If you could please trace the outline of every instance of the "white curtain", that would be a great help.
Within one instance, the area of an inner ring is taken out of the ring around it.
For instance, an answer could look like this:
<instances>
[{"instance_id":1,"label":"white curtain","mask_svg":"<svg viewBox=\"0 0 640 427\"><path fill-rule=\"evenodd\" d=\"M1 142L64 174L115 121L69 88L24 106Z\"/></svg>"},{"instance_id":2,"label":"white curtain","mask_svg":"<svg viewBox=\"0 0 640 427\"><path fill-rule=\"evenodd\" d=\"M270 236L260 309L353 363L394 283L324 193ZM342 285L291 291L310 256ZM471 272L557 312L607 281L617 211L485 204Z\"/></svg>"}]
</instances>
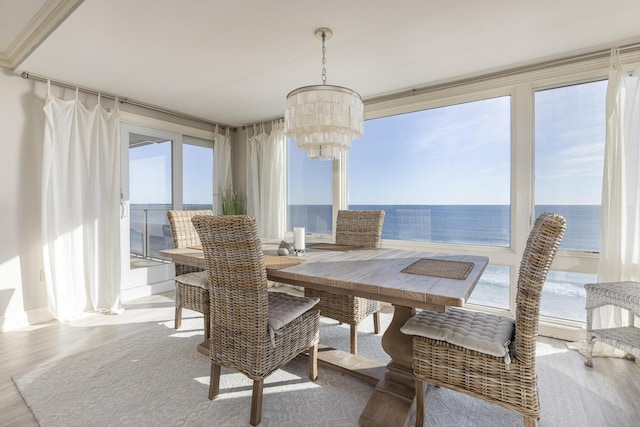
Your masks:
<instances>
[{"instance_id":1,"label":"white curtain","mask_svg":"<svg viewBox=\"0 0 640 427\"><path fill-rule=\"evenodd\" d=\"M640 281L640 66L632 70L627 69L620 63L618 50L613 50L612 55L612 65L609 76L606 105L606 129L605 162L603 178L601 227L601 246L598 282L621 281L625 280ZM594 311L593 328L621 326L626 322L628 316L622 316L620 309L604 307ZM600 352L608 349L601 346Z\"/></svg>"},{"instance_id":2,"label":"white curtain","mask_svg":"<svg viewBox=\"0 0 640 427\"><path fill-rule=\"evenodd\" d=\"M271 132L267 133L263 124L253 127L253 135L249 136L251 129L247 129L247 212L256 218L261 237L277 239L283 239L286 226L286 186L285 175L286 138L284 134L284 124L282 120L271 123Z\"/></svg>"},{"instance_id":3,"label":"white curtain","mask_svg":"<svg viewBox=\"0 0 640 427\"><path fill-rule=\"evenodd\" d=\"M88 108L79 103L77 89L75 100L67 101L55 98L48 82L46 100L44 108L46 118L44 136L42 183L42 211L43 261L49 310L56 319L65 321L78 317L85 311L95 310L121 313L120 298L121 263L120 254L120 208L119 187L120 165L119 119L118 102L115 102L115 111L109 112L100 106L100 96L96 107Z\"/></svg>"},{"instance_id":4,"label":"white curtain","mask_svg":"<svg viewBox=\"0 0 640 427\"><path fill-rule=\"evenodd\" d=\"M214 214L219 215L222 213L221 205L219 201L219 195L222 190L232 188L231 159L231 140L229 128L226 129L225 135L218 134L218 127L216 124L214 146L213 188L214 194Z\"/></svg>"}]
</instances>

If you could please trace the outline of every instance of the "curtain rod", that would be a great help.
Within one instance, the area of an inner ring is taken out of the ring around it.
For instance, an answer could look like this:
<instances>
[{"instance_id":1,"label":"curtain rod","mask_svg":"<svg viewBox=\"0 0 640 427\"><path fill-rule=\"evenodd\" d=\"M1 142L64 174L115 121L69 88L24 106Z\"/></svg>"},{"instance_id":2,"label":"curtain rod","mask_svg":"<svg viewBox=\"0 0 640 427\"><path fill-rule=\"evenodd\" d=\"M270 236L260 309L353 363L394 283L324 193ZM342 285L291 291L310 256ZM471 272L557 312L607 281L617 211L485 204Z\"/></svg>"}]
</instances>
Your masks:
<instances>
[{"instance_id":1,"label":"curtain rod","mask_svg":"<svg viewBox=\"0 0 640 427\"><path fill-rule=\"evenodd\" d=\"M222 129L229 129L237 132L237 128L207 120L203 118L182 113L173 110L167 109L138 101L92 89L85 88L75 85L53 80L26 72L22 72L21 75L24 79L30 79L42 82L49 82L57 86L72 89L77 89L83 92L104 97L115 100L117 99L122 104L127 104L170 115L177 117L199 122L214 126L217 126Z\"/></svg>"},{"instance_id":2,"label":"curtain rod","mask_svg":"<svg viewBox=\"0 0 640 427\"><path fill-rule=\"evenodd\" d=\"M502 77L507 77L533 71L537 71L559 66L576 64L587 61L609 58L611 54L611 48L592 52L559 59L551 60L539 63L517 67L484 75L438 84L416 88L381 96L364 99L364 105L385 101L390 101L394 100L444 89L454 88L465 84L485 81ZM620 55L636 53L640 52L640 43L634 43L619 47Z\"/></svg>"},{"instance_id":3,"label":"curtain rod","mask_svg":"<svg viewBox=\"0 0 640 427\"><path fill-rule=\"evenodd\" d=\"M262 121L249 124L241 125L241 129L245 130L251 127L259 126L264 125L270 125L274 122L283 121L285 116L281 116L276 118L268 120L264 120Z\"/></svg>"}]
</instances>

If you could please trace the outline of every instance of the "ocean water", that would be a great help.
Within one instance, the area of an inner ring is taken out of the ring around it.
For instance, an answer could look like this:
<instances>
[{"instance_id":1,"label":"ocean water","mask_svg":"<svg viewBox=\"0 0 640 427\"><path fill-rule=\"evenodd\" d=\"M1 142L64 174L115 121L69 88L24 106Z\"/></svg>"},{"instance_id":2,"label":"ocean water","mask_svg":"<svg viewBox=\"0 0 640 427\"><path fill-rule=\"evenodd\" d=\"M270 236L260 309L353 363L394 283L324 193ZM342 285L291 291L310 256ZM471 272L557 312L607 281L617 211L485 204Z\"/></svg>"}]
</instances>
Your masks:
<instances>
[{"instance_id":1,"label":"ocean water","mask_svg":"<svg viewBox=\"0 0 640 427\"><path fill-rule=\"evenodd\" d=\"M350 209L358 210L381 209L385 211L382 238L388 240L422 241L508 247L510 243L510 207L497 205L466 206L450 205L421 206L417 205L351 205ZM584 285L595 281L596 277L592 275L551 271L547 277L541 302L541 311L543 315L584 322L586 296ZM131 252L143 256L158 256L157 251L172 246L166 214L169 205L131 205ZM599 234L600 207L589 205L536 205L536 215L545 212L559 213L567 219L567 229L560 248L599 252ZM509 305L510 280L509 267L489 265L470 298L471 303L507 309ZM288 231L292 231L294 226L304 226L309 234L332 234L332 207L328 205L289 205ZM202 209L211 206L189 205L184 209Z\"/></svg>"},{"instance_id":2,"label":"ocean water","mask_svg":"<svg viewBox=\"0 0 640 427\"><path fill-rule=\"evenodd\" d=\"M374 210L381 209L385 211L382 235L382 239L467 244L508 247L510 243L510 206L505 205L350 205L351 210ZM536 215L545 212L553 212L564 216L568 224L561 248L583 250L591 252L599 252L599 234L600 206L592 205L536 205ZM332 205L290 205L288 231L292 230L294 226L305 226L310 234L332 234Z\"/></svg>"}]
</instances>

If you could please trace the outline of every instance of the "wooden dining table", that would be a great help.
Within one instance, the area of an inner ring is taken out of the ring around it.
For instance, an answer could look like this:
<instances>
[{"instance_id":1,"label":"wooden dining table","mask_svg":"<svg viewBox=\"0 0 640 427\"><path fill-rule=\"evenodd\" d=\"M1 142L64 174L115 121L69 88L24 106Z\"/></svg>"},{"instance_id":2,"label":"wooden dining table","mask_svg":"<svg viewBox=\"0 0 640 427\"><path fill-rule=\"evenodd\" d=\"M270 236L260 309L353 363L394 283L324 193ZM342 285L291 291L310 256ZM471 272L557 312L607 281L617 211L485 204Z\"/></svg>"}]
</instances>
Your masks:
<instances>
[{"instance_id":1,"label":"wooden dining table","mask_svg":"<svg viewBox=\"0 0 640 427\"><path fill-rule=\"evenodd\" d=\"M374 384L375 388L360 417L360 426L408 426L415 394L412 366L412 337L401 333L400 328L419 308L443 313L449 307L463 307L488 264L488 258L484 256L445 254L402 249L341 247L327 242L309 246L303 256L277 256L278 243L263 243L268 279L276 282L368 298L389 303L395 307L393 317L381 340L383 349L390 357L391 361L386 365L343 351L322 347L318 353L318 362ZM203 251L198 248L182 248L160 251L161 255L171 258L173 262L205 268Z\"/></svg>"}]
</instances>

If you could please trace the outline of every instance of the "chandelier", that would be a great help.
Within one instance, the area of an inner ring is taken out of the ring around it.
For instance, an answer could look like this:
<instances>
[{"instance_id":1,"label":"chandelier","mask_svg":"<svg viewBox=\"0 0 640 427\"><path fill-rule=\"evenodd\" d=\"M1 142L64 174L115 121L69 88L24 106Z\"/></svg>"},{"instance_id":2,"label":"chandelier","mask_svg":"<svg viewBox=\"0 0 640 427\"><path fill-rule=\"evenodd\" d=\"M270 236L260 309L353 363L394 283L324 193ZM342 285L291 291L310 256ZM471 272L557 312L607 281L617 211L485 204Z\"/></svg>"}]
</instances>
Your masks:
<instances>
[{"instance_id":1,"label":"chandelier","mask_svg":"<svg viewBox=\"0 0 640 427\"><path fill-rule=\"evenodd\" d=\"M348 88L326 84L327 78L325 65L326 61L325 56L326 52L325 41L331 38L333 32L327 28L320 28L315 31L316 37L322 39L322 84L301 87L292 91L287 95L285 112L284 129L287 136L295 139L299 149L307 150L307 154L310 159L330 160L339 159L341 154L347 151L351 146L352 141L362 136L364 128L364 111L362 99L358 93Z\"/></svg>"}]
</instances>

